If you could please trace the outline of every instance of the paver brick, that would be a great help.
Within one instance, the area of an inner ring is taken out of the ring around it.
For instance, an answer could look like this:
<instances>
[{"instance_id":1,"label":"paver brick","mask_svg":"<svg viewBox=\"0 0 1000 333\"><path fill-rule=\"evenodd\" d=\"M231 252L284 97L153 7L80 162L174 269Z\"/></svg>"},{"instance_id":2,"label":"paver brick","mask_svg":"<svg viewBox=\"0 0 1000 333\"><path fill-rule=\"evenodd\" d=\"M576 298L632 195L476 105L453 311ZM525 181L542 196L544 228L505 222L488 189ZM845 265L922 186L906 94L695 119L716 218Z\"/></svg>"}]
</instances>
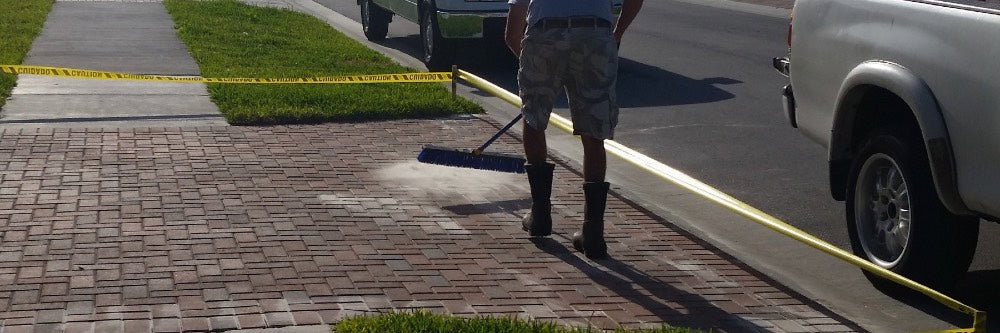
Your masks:
<instances>
[{"instance_id":1,"label":"paver brick","mask_svg":"<svg viewBox=\"0 0 1000 333\"><path fill-rule=\"evenodd\" d=\"M266 324L269 326L278 327L291 326L296 324L294 318L290 312L271 312L264 314Z\"/></svg>"},{"instance_id":2,"label":"paver brick","mask_svg":"<svg viewBox=\"0 0 1000 333\"><path fill-rule=\"evenodd\" d=\"M291 312L294 322L298 325L316 325L323 324L323 320L318 312L310 311L295 311Z\"/></svg>"},{"instance_id":3,"label":"paver brick","mask_svg":"<svg viewBox=\"0 0 1000 333\"><path fill-rule=\"evenodd\" d=\"M190 317L181 319L181 327L184 332L206 332L211 330L210 320L208 318L198 317Z\"/></svg>"},{"instance_id":4,"label":"paver brick","mask_svg":"<svg viewBox=\"0 0 1000 333\"><path fill-rule=\"evenodd\" d=\"M124 332L150 332L152 329L152 320L146 319L135 319L131 320L125 320L123 326Z\"/></svg>"},{"instance_id":5,"label":"paver brick","mask_svg":"<svg viewBox=\"0 0 1000 333\"><path fill-rule=\"evenodd\" d=\"M95 333L120 333L127 332L124 329L124 321L118 320L103 320L95 323L94 330Z\"/></svg>"},{"instance_id":6,"label":"paver brick","mask_svg":"<svg viewBox=\"0 0 1000 333\"><path fill-rule=\"evenodd\" d=\"M237 316L238 321L240 328L245 329L267 327L263 314L246 314Z\"/></svg>"},{"instance_id":7,"label":"paver brick","mask_svg":"<svg viewBox=\"0 0 1000 333\"><path fill-rule=\"evenodd\" d=\"M94 322L68 322L63 326L64 332L69 333L90 333L94 332ZM143 331L148 331L147 329Z\"/></svg>"},{"instance_id":8,"label":"paver brick","mask_svg":"<svg viewBox=\"0 0 1000 333\"><path fill-rule=\"evenodd\" d=\"M162 318L160 319L152 319L152 332L158 333L175 332L181 332L181 320L178 318Z\"/></svg>"},{"instance_id":9,"label":"paver brick","mask_svg":"<svg viewBox=\"0 0 1000 333\"><path fill-rule=\"evenodd\" d=\"M34 329L32 325L13 325L9 326L5 326L4 328L4 332L19 333L33 333Z\"/></svg>"}]
</instances>

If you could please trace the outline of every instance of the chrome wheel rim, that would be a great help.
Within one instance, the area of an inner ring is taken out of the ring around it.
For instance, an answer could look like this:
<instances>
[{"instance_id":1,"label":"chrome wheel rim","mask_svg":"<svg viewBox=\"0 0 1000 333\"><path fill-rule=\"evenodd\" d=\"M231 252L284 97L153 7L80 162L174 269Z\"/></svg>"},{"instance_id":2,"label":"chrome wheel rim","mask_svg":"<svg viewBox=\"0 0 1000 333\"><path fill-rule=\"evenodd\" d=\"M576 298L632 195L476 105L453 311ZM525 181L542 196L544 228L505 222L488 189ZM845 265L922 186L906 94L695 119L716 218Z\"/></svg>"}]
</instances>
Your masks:
<instances>
[{"instance_id":1,"label":"chrome wheel rim","mask_svg":"<svg viewBox=\"0 0 1000 333\"><path fill-rule=\"evenodd\" d=\"M429 58L433 51L434 44L433 37L433 23L431 20L431 16L430 11L426 11L424 15L425 15L423 22L424 23L423 32L425 58Z\"/></svg>"},{"instance_id":2,"label":"chrome wheel rim","mask_svg":"<svg viewBox=\"0 0 1000 333\"><path fill-rule=\"evenodd\" d=\"M363 27L367 32L369 25L370 27L369 13L370 9L369 7L369 3L367 0L363 0L361 6L361 18Z\"/></svg>"},{"instance_id":3,"label":"chrome wheel rim","mask_svg":"<svg viewBox=\"0 0 1000 333\"><path fill-rule=\"evenodd\" d=\"M858 237L865 252L872 262L885 268L893 268L902 260L907 252L911 235L911 208L907 182L895 161L887 155L879 153L871 156L861 168L856 189L855 208L855 221Z\"/></svg>"}]
</instances>

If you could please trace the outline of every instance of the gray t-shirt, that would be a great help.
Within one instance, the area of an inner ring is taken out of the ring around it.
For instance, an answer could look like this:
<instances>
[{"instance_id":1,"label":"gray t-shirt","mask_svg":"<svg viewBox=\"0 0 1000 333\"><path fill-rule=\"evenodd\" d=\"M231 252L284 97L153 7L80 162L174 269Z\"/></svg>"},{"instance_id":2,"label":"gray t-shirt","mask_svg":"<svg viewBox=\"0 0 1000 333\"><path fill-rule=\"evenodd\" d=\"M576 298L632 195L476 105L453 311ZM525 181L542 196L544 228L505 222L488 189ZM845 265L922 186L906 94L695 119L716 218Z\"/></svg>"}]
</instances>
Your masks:
<instances>
[{"instance_id":1,"label":"gray t-shirt","mask_svg":"<svg viewBox=\"0 0 1000 333\"><path fill-rule=\"evenodd\" d=\"M543 18L553 18L583 16L593 16L607 20L609 22L613 22L612 15L612 0L509 0L508 3L512 5L521 4L527 2L529 7L527 21L529 27L533 25Z\"/></svg>"}]
</instances>

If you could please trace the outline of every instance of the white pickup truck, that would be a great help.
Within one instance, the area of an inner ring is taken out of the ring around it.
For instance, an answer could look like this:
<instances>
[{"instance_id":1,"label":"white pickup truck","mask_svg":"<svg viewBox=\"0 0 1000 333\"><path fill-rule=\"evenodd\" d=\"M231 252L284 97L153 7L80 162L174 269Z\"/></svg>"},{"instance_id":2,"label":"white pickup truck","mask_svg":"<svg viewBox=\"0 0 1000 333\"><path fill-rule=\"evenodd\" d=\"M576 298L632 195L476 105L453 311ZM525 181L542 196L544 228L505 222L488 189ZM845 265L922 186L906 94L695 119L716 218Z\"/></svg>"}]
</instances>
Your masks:
<instances>
[{"instance_id":1,"label":"white pickup truck","mask_svg":"<svg viewBox=\"0 0 1000 333\"><path fill-rule=\"evenodd\" d=\"M774 67L790 78L790 84L783 89L785 112L791 125L828 149L830 187L834 198L846 202L848 228L854 253L876 264L938 289L948 289L964 276L974 255L981 218L996 221L1000 215L1000 5L996 1L966 0L796 0L788 35L790 50L788 56L774 59ZM868 279L881 288L892 286L870 274Z\"/></svg>"},{"instance_id":2,"label":"white pickup truck","mask_svg":"<svg viewBox=\"0 0 1000 333\"><path fill-rule=\"evenodd\" d=\"M455 59L456 49L463 46L463 41L478 40L489 40L496 41L495 45L501 48L500 52L508 52L503 43L503 39L507 13L509 8L507 0L357 0L361 9L362 27L367 39L375 42L383 40L387 35L389 25L394 15L418 24L423 45L423 62L432 71L449 70ZM622 0L613 0L613 12L617 15L621 9Z\"/></svg>"}]
</instances>

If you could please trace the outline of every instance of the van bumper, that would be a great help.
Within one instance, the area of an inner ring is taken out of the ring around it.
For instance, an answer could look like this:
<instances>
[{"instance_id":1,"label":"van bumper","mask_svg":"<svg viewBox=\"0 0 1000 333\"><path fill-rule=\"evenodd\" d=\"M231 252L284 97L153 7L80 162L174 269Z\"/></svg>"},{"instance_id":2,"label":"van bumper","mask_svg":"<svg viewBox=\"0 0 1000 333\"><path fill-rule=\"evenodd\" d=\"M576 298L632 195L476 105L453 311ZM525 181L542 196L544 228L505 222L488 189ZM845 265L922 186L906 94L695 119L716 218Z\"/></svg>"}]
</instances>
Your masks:
<instances>
[{"instance_id":1,"label":"van bumper","mask_svg":"<svg viewBox=\"0 0 1000 333\"><path fill-rule=\"evenodd\" d=\"M494 9L479 11L464 11L442 10L437 10L438 27L442 37L452 39L469 39L486 38L491 39L498 38L503 41L503 36L506 25L507 9L501 10L496 10L494 6ZM620 1L616 0L612 8L612 14L616 17L620 15L621 9ZM506 2L501 2L504 6L506 9Z\"/></svg>"},{"instance_id":2,"label":"van bumper","mask_svg":"<svg viewBox=\"0 0 1000 333\"><path fill-rule=\"evenodd\" d=\"M493 35L497 31L502 31L506 21L507 12L479 12L475 13L465 12L456 12L438 11L437 15L438 21L438 27L442 37L452 39L470 39L487 37L487 35Z\"/></svg>"}]
</instances>

